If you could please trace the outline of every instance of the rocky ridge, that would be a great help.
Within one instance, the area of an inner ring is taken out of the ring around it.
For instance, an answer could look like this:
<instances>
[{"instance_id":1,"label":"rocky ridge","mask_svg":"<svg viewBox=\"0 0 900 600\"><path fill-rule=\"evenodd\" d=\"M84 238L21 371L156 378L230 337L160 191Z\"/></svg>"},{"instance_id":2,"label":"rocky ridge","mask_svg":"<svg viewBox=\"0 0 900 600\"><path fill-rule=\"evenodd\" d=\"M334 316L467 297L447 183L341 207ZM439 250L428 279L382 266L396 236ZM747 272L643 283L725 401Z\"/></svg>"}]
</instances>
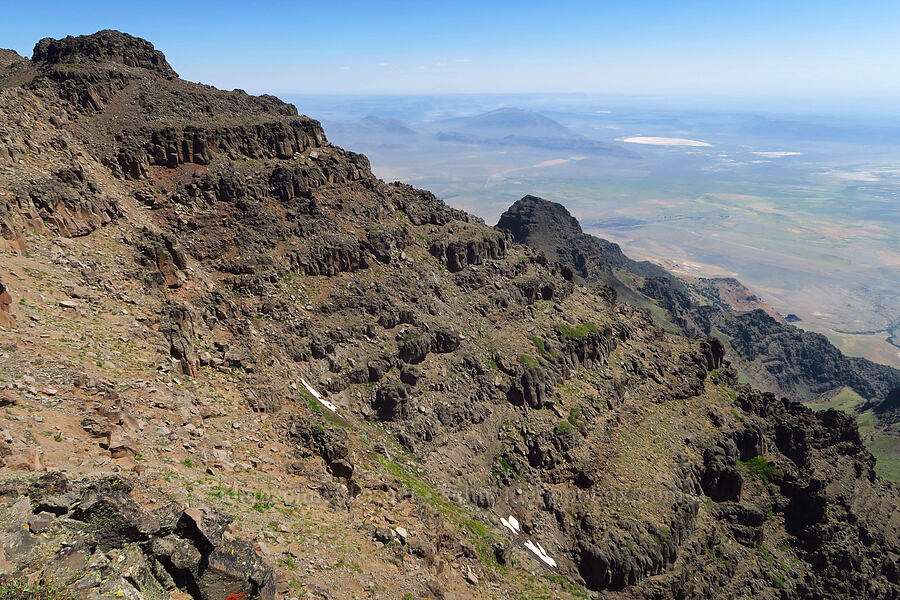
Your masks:
<instances>
[{"instance_id":1,"label":"rocky ridge","mask_svg":"<svg viewBox=\"0 0 900 600\"><path fill-rule=\"evenodd\" d=\"M900 371L861 358L845 357L823 335L805 331L788 323L770 308L762 304L735 280L713 279L687 282L648 262L637 262L627 258L616 244L584 233L576 219L560 204L526 195L501 216L497 226L512 233L514 239L546 253L575 271L587 283L613 285L623 299L644 307L650 301L664 310L667 320L687 336L718 335L727 341L729 355L751 381L765 389L803 399L810 399L847 386L869 401L865 408L878 407L894 389L900 388ZM632 284L625 283L622 272L639 277ZM723 292L730 295L726 301Z\"/></svg>"},{"instance_id":2,"label":"rocky ridge","mask_svg":"<svg viewBox=\"0 0 900 600\"><path fill-rule=\"evenodd\" d=\"M721 342L709 337L690 339L659 328L648 311L618 301L613 287L582 285L576 271L447 206L428 192L375 179L364 156L330 146L318 123L272 97L253 97L181 81L148 43L115 31L40 44L31 61L13 58L0 77L0 214L6 323L0 333L3 489L9 500L0 515L17 544L45 544L47 552L4 554L0 574L18 579L53 573L58 581L97 582L72 591L79 598L116 589L132 598L223 598L222 593L285 598L417 597L827 598L899 596L897 488L877 477L853 421L835 410L818 413L738 383ZM30 468L74 491L52 511L19 473ZM59 556L88 525L78 547L86 567L61 574ZM248 563L236 567L220 560L223 549L238 547Z\"/></svg>"}]
</instances>

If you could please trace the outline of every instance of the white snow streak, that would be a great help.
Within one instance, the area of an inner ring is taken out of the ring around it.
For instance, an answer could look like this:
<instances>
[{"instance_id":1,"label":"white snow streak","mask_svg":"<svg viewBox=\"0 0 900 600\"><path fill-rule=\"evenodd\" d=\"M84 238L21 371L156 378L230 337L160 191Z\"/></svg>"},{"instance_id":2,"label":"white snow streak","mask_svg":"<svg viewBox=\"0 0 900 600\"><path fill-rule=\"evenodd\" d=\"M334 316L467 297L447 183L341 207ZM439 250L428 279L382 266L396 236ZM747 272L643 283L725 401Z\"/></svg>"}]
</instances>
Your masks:
<instances>
[{"instance_id":1,"label":"white snow streak","mask_svg":"<svg viewBox=\"0 0 900 600\"><path fill-rule=\"evenodd\" d=\"M324 399L305 379L301 378L301 382L308 391L309 393L313 395L316 400L328 409L337 415L338 413L337 407L329 401Z\"/></svg>"},{"instance_id":2,"label":"white snow streak","mask_svg":"<svg viewBox=\"0 0 900 600\"><path fill-rule=\"evenodd\" d=\"M530 539L525 542L525 547L532 551L538 558L546 564L552 567L557 567L557 562L547 554L543 547L539 544L535 545Z\"/></svg>"},{"instance_id":3,"label":"white snow streak","mask_svg":"<svg viewBox=\"0 0 900 600\"><path fill-rule=\"evenodd\" d=\"M557 562L553 558L549 556L545 549L538 543L536 546L529 538L524 545L542 561L549 566L556 568ZM504 517L500 518L502 525L508 529L514 534L517 535L521 533L520 525L518 521L514 516L510 515L508 518Z\"/></svg>"}]
</instances>

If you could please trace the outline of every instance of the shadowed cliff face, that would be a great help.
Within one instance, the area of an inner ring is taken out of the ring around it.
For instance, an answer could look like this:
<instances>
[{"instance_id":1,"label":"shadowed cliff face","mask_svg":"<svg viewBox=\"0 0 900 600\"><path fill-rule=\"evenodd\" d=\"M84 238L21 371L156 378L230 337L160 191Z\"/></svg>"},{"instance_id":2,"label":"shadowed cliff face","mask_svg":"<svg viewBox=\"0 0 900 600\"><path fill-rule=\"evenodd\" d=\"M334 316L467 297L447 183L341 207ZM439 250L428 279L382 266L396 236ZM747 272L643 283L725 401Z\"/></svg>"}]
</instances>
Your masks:
<instances>
[{"instance_id":1,"label":"shadowed cliff face","mask_svg":"<svg viewBox=\"0 0 900 600\"><path fill-rule=\"evenodd\" d=\"M514 239L543 252L571 269L588 283L601 283L615 287L623 300L642 306L648 298L665 310L669 320L688 336L710 336L717 331L727 336L730 352L743 361L745 374L758 384L773 391L807 399L847 386L868 400L867 408L879 406L894 389L900 388L900 371L863 359L846 357L822 335L804 331L780 320L762 309L737 311L722 300L713 280L700 280L699 285L681 281L658 266L629 260L615 244L583 233L577 221L562 205L527 195L511 206L501 217L497 226L512 232ZM633 285L624 284L617 270L640 277ZM884 424L890 424L893 412L886 410Z\"/></svg>"},{"instance_id":2,"label":"shadowed cliff face","mask_svg":"<svg viewBox=\"0 0 900 600\"><path fill-rule=\"evenodd\" d=\"M0 504L0 569L30 577L50 571L83 598L111 593L137 599L299 596L465 598L526 596L640 598L897 598L898 590L897 488L878 478L853 422L836 411L817 413L738 383L721 342L704 336L690 338L662 329L645 310L617 301L616 288L582 283L602 275L624 291L623 270L651 282L644 292L668 298L694 318L677 294L689 289L649 264L630 262L615 245L594 245L561 206L544 218L539 198L522 201L522 226L506 232L485 226L420 189L378 181L364 156L329 145L319 124L276 98L224 91L179 80L150 44L113 31L40 44L33 61L11 61L0 82L0 232L2 236L2 408L11 414L0 449L0 479L14 502ZM51 502L15 470L67 469ZM572 242L563 255L537 252L515 241L538 234L547 223L555 246ZM123 491L91 471L102 468L131 474ZM74 530L84 569L67 569Z\"/></svg>"}]
</instances>

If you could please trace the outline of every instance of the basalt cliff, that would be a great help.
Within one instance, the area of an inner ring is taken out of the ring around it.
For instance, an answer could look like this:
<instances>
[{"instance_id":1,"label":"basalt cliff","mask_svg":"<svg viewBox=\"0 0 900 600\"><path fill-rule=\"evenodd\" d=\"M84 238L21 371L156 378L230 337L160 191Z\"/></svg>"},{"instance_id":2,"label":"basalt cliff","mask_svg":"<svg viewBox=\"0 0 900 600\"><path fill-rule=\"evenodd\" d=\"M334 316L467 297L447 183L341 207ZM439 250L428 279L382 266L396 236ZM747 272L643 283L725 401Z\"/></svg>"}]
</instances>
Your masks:
<instances>
[{"instance_id":1,"label":"basalt cliff","mask_svg":"<svg viewBox=\"0 0 900 600\"><path fill-rule=\"evenodd\" d=\"M31 58L0 52L0 340L0 591L30 590L39 597L229 600L248 598L900 598L900 489L878 477L852 418L834 410L819 412L739 382L722 340L708 334L686 336L662 327L648 310L623 301L612 279L585 286L586 272L558 255L536 251L414 187L377 180L364 156L330 145L319 123L279 100L182 81L152 44L114 31L38 42Z\"/></svg>"}]
</instances>

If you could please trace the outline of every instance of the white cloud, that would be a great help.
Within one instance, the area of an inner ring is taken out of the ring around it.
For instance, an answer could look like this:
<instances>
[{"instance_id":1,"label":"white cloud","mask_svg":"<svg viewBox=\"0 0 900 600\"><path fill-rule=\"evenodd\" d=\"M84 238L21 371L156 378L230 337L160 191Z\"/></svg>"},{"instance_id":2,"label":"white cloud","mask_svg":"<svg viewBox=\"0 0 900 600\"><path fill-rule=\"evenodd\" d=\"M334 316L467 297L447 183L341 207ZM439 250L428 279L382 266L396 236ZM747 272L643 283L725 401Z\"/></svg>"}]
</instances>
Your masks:
<instances>
[{"instance_id":1,"label":"white cloud","mask_svg":"<svg viewBox=\"0 0 900 600\"><path fill-rule=\"evenodd\" d=\"M351 70L351 67L349 66L340 66L339 69L343 71L347 71Z\"/></svg>"},{"instance_id":2,"label":"white cloud","mask_svg":"<svg viewBox=\"0 0 900 600\"><path fill-rule=\"evenodd\" d=\"M432 63L434 66L440 67L444 67L448 66L448 63L444 61L441 61Z\"/></svg>"},{"instance_id":3,"label":"white cloud","mask_svg":"<svg viewBox=\"0 0 900 600\"><path fill-rule=\"evenodd\" d=\"M421 65L420 65L415 68L417 70L426 70L426 67Z\"/></svg>"},{"instance_id":4,"label":"white cloud","mask_svg":"<svg viewBox=\"0 0 900 600\"><path fill-rule=\"evenodd\" d=\"M382 62L378 63L378 66L384 68L384 67L388 67L390 65L386 62Z\"/></svg>"},{"instance_id":5,"label":"white cloud","mask_svg":"<svg viewBox=\"0 0 900 600\"><path fill-rule=\"evenodd\" d=\"M459 58L455 60L455 62L462 63L469 63L473 62L472 59L468 58Z\"/></svg>"}]
</instances>

